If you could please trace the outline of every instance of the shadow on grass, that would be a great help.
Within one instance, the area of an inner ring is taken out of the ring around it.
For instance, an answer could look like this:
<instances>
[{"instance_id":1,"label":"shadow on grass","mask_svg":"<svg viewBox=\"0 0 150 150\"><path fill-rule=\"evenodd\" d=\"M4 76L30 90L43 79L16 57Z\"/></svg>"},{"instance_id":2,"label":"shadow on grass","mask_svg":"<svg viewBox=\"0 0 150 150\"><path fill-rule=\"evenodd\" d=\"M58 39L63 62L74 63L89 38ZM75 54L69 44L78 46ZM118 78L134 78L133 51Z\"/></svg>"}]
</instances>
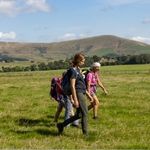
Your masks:
<instances>
[{"instance_id":1,"label":"shadow on grass","mask_svg":"<svg viewBox=\"0 0 150 150\"><path fill-rule=\"evenodd\" d=\"M41 135L47 136L51 135L52 136L59 136L58 132L47 130L49 129L37 129L36 132Z\"/></svg>"},{"instance_id":2,"label":"shadow on grass","mask_svg":"<svg viewBox=\"0 0 150 150\"><path fill-rule=\"evenodd\" d=\"M20 130L15 130L11 131L14 132L18 134L29 136L30 134L31 136L35 133L45 136L62 136L62 135L58 133L56 126L56 123L52 122L49 121L51 120L43 119L31 119L25 118L21 118L17 120L16 121L17 125L25 127L29 127L26 129L24 129L24 128ZM63 134L63 136L67 136L69 135ZM38 130L37 128L38 126Z\"/></svg>"},{"instance_id":3,"label":"shadow on grass","mask_svg":"<svg viewBox=\"0 0 150 150\"><path fill-rule=\"evenodd\" d=\"M20 126L44 126L48 127L55 126L55 124L54 123L49 121L50 120L38 119L33 119L23 118L18 119L20 120L16 120L17 124Z\"/></svg>"},{"instance_id":4,"label":"shadow on grass","mask_svg":"<svg viewBox=\"0 0 150 150\"><path fill-rule=\"evenodd\" d=\"M55 123L51 122L49 121L51 120L43 119L31 119L25 118L21 118L17 120L16 121L17 125L27 127L31 127L30 129L28 128L24 130L18 130L12 131L18 134L27 135L31 134L32 136L34 132L35 133L45 136L57 136L59 135L57 129L55 131L55 125L56 127ZM52 127L53 127L51 131L50 128ZM38 130L37 128L38 126Z\"/></svg>"},{"instance_id":5,"label":"shadow on grass","mask_svg":"<svg viewBox=\"0 0 150 150\"><path fill-rule=\"evenodd\" d=\"M22 130L18 130L12 131L15 133L19 135L23 135L27 137L31 137L30 136L32 137L35 136L35 133L45 136L59 136L58 132L53 130L51 131L48 129L37 129L33 130L27 131Z\"/></svg>"}]
</instances>

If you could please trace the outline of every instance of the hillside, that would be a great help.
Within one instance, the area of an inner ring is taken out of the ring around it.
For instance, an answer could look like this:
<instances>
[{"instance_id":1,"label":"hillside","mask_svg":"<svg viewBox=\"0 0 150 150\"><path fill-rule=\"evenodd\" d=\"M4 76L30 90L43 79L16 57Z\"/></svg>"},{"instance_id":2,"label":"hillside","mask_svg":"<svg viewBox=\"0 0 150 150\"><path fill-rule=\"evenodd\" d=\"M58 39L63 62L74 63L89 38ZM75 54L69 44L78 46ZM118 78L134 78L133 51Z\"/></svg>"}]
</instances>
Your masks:
<instances>
[{"instance_id":1,"label":"hillside","mask_svg":"<svg viewBox=\"0 0 150 150\"><path fill-rule=\"evenodd\" d=\"M4 57L8 57L17 58L23 60L44 61L50 61L55 60L64 59L71 56L75 53L82 51L83 52L87 55L89 56L96 55L100 56L109 55L134 55L138 54L149 53L150 55L150 45L148 45L144 43L134 41L122 38L110 35L103 35L105 36L100 36L87 38L83 39L69 41L53 43L18 43L4 42L0 42L0 60Z\"/></svg>"}]
</instances>

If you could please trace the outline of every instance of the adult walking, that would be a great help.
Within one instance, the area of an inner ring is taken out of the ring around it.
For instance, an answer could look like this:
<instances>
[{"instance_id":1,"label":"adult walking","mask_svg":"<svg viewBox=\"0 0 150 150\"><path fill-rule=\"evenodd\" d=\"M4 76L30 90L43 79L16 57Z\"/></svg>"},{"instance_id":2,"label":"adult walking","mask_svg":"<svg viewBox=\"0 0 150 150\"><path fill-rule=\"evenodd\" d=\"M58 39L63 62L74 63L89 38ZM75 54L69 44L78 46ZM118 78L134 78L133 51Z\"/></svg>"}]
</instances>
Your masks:
<instances>
[{"instance_id":1,"label":"adult walking","mask_svg":"<svg viewBox=\"0 0 150 150\"><path fill-rule=\"evenodd\" d=\"M92 96L94 105L92 103L93 107L93 119L97 119L98 117L97 111L98 111L99 104L100 104L98 99L96 95L96 91L97 85L101 87L105 94L109 94L108 93L101 81L101 79L100 79L98 74L100 67L101 66L99 62L94 62L91 67L90 70L87 75L86 78L87 89L91 96Z\"/></svg>"},{"instance_id":2,"label":"adult walking","mask_svg":"<svg viewBox=\"0 0 150 150\"><path fill-rule=\"evenodd\" d=\"M84 95L87 95L90 99L92 102L92 97L90 95L86 90L86 86L85 81L82 75L80 67L83 65L84 65L85 59L83 54L79 53L75 55L72 62L72 67L68 70L69 74L69 79L71 91L71 96L73 103L73 104L76 109L76 114L72 117L68 119L61 123L58 123L57 126L59 133L62 133L65 127L72 122L80 118L81 118L81 120L82 130L83 134L87 135L88 133L88 121L87 123L88 117L87 119L88 109L86 103L86 96Z\"/></svg>"}]
</instances>

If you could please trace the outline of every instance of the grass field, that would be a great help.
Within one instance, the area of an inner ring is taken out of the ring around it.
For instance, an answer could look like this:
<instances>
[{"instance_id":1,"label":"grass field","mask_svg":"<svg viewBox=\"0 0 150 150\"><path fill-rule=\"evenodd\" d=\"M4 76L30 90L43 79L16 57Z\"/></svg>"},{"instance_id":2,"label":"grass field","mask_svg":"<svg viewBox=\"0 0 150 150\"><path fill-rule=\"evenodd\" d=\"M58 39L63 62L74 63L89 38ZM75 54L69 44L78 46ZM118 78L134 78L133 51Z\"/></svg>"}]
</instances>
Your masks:
<instances>
[{"instance_id":1,"label":"grass field","mask_svg":"<svg viewBox=\"0 0 150 150\"><path fill-rule=\"evenodd\" d=\"M59 136L54 122L53 121L53 116L56 109L57 103L49 98L49 80L54 76L62 75L63 70L55 71L9 73L0 73L0 145L0 149L49 149L126 149L150 149L150 65L132 65L128 66L115 66L101 67L101 72L102 80L109 92L109 96L105 96L100 88L98 88L98 96L101 103L101 107L98 111L100 120L92 120L92 111L89 112L89 136L85 138L82 134L81 129L77 129L73 127L66 128L63 135ZM59 122L63 120L63 114L62 112Z\"/></svg>"},{"instance_id":2,"label":"grass field","mask_svg":"<svg viewBox=\"0 0 150 150\"><path fill-rule=\"evenodd\" d=\"M32 65L34 63L32 63L28 61L26 61L18 62L20 61L16 62L18 61L14 62L4 63L0 62L0 70L2 70L2 67L16 67L14 66L24 67Z\"/></svg>"}]
</instances>

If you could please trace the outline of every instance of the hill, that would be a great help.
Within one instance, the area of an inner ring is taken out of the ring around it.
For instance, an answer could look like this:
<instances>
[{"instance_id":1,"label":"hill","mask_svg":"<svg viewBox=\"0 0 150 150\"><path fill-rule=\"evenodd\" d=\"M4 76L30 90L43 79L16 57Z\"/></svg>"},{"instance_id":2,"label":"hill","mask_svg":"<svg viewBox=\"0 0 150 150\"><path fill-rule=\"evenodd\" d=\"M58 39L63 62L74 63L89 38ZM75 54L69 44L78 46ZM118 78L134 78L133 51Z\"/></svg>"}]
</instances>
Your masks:
<instances>
[{"instance_id":1,"label":"hill","mask_svg":"<svg viewBox=\"0 0 150 150\"><path fill-rule=\"evenodd\" d=\"M93 37L82 39L69 41L52 43L20 43L4 42L0 42L0 59L7 57L13 58L24 61L24 60L35 61L50 61L64 59L69 57L78 52L83 52L87 55L90 56L95 55L99 56L114 55L127 55L146 54L150 54L150 45L143 43L122 38L110 35L104 35L102 36Z\"/></svg>"}]
</instances>

